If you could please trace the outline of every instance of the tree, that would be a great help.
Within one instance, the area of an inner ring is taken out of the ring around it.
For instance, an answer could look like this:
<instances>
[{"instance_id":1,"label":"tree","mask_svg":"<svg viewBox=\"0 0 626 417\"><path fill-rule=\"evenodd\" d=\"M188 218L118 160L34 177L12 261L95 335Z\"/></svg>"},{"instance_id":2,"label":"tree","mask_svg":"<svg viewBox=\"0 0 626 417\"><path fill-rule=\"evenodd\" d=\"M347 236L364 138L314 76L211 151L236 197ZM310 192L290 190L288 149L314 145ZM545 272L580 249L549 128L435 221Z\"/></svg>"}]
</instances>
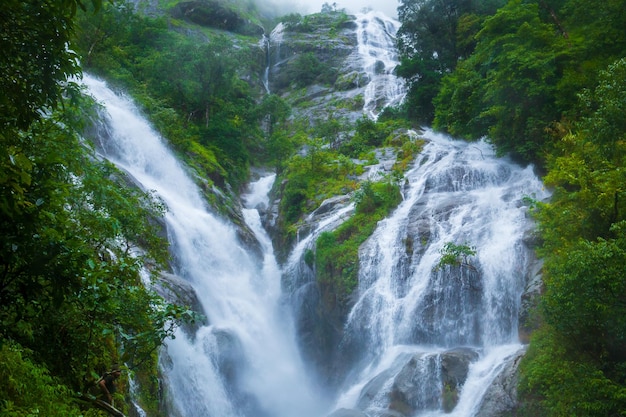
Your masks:
<instances>
[{"instance_id":1,"label":"tree","mask_svg":"<svg viewBox=\"0 0 626 417\"><path fill-rule=\"evenodd\" d=\"M7 205L0 226L3 237L0 252L0 337L15 340L35 350L50 370L73 388L80 389L84 378L102 360L118 354L105 339L122 340L122 359L129 363L139 363L174 330L166 324L171 319L175 324L185 311L169 305L145 288L138 273L145 263L153 264L156 272L167 260L166 244L160 236L154 219L162 215L163 208L159 202L143 192L129 187L126 179L110 164L96 161L72 129L75 122L67 106L63 117L54 114L32 124L29 130L20 132L23 153L30 163L30 181L24 186L23 207L13 210ZM145 255L137 255L134 250L139 245L145 250Z\"/></svg>"},{"instance_id":2,"label":"tree","mask_svg":"<svg viewBox=\"0 0 626 417\"><path fill-rule=\"evenodd\" d=\"M486 2L467 0L403 0L398 9L398 13L401 26L397 35L397 41L401 62L397 69L398 74L409 81L409 93L407 97L407 104L410 110L410 116L421 121L431 122L434 116L433 99L437 94L442 77L446 74L454 70L459 60L467 57L472 52L473 44L472 40L479 27L478 23L486 15L493 13L504 2L498 0Z\"/></svg>"},{"instance_id":3,"label":"tree","mask_svg":"<svg viewBox=\"0 0 626 417\"><path fill-rule=\"evenodd\" d=\"M556 106L558 81L563 71L563 63L567 54L567 40L555 32L554 24L541 22L538 4L512 1L485 20L476 37L477 43L473 54L459 65L454 73L447 75L435 102L437 106L435 124L439 127L463 136L487 135L501 153L511 152L527 160L537 160L549 138L545 128L560 117Z\"/></svg>"},{"instance_id":4,"label":"tree","mask_svg":"<svg viewBox=\"0 0 626 417\"><path fill-rule=\"evenodd\" d=\"M3 90L0 96L0 126L3 130L8 127L26 128L32 121L40 118L40 111L45 108L54 108L59 102L67 79L80 73L80 69L77 56L68 46L73 32L76 9L85 7L80 0L52 0L48 1L30 0L6 0L2 6L2 17L0 21L0 48L3 52L0 58L0 84ZM94 7L99 8L102 0L91 0Z\"/></svg>"},{"instance_id":5,"label":"tree","mask_svg":"<svg viewBox=\"0 0 626 417\"><path fill-rule=\"evenodd\" d=\"M476 255L476 248L468 245L469 244L458 245L452 242L446 242L440 252L441 257L434 270L439 270L445 266L464 267L475 270L475 267L470 263L469 258Z\"/></svg>"},{"instance_id":6,"label":"tree","mask_svg":"<svg viewBox=\"0 0 626 417\"><path fill-rule=\"evenodd\" d=\"M0 62L2 89L0 101L0 232L3 237L0 247L0 346L6 346L7 340L15 354L3 348L0 360L16 360L18 368L10 377L12 387L0 405L2 415L22 415L28 411L60 415L79 415L67 403L69 393L84 389L92 372L110 365L115 359L138 367L147 358L154 365L152 353L173 331L173 327L187 314L186 310L166 303L144 285L139 272L143 265L150 264L156 274L166 261L167 246L159 235L155 218L162 215L162 205L149 195L129 186L129 181L110 164L100 161L81 137L90 108L69 77L80 76L80 67L71 46L76 9L86 6L78 0L24 1L9 0L2 8L0 24L0 42L3 52ZM44 404L37 412L37 400L29 405L18 399L24 389L39 393ZM95 9L101 8L100 0L90 2ZM19 359L19 352L28 352L28 359ZM140 245L144 250L141 255L134 250Z\"/></svg>"},{"instance_id":7,"label":"tree","mask_svg":"<svg viewBox=\"0 0 626 417\"><path fill-rule=\"evenodd\" d=\"M549 173L545 179L547 185L555 187L551 203L539 204L538 216L543 245L540 252L545 258L544 278L545 290L541 306L544 328L533 340L524 372L524 384L532 398L541 397L542 415L559 416L579 415L590 416L619 415L624 408L626 395L624 364L626 360L626 284L622 276L626 259L626 218L622 200L626 178L624 173L626 128L622 107L626 78L626 61L619 59L600 73L598 86L581 94L584 117L580 122L560 127L561 138L555 145L555 155L548 160Z\"/></svg>"},{"instance_id":8,"label":"tree","mask_svg":"<svg viewBox=\"0 0 626 417\"><path fill-rule=\"evenodd\" d=\"M20 133L20 129L26 129L47 111L53 109L57 106L66 87L73 87L67 84L68 78L81 74L77 56L68 46L73 32L73 19L77 7L83 4L78 0L61 0L44 2L36 0L21 1L17 0L9 0L3 3L0 22L0 49L3 53L0 57L0 83L2 90L0 97L0 140L2 144L0 151L0 189L2 193L0 200L0 211L6 216L16 210L22 210L33 203L25 199L25 192L32 182L32 164L22 147L29 146L29 139ZM93 0L94 7L99 7L101 0Z\"/></svg>"}]
</instances>

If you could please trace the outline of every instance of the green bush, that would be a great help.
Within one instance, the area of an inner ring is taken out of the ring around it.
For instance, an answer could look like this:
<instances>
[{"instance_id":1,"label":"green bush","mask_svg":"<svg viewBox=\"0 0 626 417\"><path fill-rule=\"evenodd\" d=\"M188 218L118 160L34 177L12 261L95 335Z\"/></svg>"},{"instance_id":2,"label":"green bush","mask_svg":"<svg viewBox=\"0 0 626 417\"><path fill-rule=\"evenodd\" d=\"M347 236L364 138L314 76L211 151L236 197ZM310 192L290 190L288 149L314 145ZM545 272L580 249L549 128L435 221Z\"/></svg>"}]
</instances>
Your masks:
<instances>
[{"instance_id":1,"label":"green bush","mask_svg":"<svg viewBox=\"0 0 626 417\"><path fill-rule=\"evenodd\" d=\"M29 417L33 416L60 417L82 417L81 410L74 404L72 394L68 388L52 377L46 368L33 362L31 358L31 352L10 341L0 340L0 398L0 414L5 417Z\"/></svg>"}]
</instances>

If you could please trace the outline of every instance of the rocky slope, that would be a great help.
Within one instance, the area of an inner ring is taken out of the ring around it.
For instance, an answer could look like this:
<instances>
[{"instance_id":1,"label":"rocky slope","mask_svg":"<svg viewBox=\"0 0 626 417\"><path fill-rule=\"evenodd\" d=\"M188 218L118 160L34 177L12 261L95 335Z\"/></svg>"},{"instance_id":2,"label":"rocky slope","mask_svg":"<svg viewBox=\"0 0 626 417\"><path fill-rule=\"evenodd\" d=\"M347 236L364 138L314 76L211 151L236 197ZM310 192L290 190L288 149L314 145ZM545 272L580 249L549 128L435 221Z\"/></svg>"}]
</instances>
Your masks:
<instances>
[{"instance_id":1,"label":"rocky slope","mask_svg":"<svg viewBox=\"0 0 626 417\"><path fill-rule=\"evenodd\" d=\"M392 92L393 97L403 97L403 83L392 74L396 63L386 55L392 53L396 28L390 20L380 13L349 15L341 10L285 20L274 28L267 40L269 51L268 89L273 93L281 95L293 105L297 114L303 115L313 122L317 119L329 117L345 119L352 122L363 116L367 101L371 101L372 113L377 115L386 105L394 104L392 96L386 94L377 82L379 77L393 77L392 83L382 80L387 85L397 84L401 90ZM369 39L363 33L367 26L375 27L377 39Z\"/></svg>"}]
</instances>

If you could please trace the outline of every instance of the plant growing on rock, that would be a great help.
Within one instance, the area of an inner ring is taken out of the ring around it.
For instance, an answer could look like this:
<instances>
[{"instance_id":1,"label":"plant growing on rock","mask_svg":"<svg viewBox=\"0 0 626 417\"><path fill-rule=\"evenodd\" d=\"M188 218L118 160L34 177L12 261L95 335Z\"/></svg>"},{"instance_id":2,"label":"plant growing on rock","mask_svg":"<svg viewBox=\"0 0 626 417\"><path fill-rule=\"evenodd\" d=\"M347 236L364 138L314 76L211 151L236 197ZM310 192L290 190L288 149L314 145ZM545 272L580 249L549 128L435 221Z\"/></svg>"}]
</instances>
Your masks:
<instances>
[{"instance_id":1,"label":"plant growing on rock","mask_svg":"<svg viewBox=\"0 0 626 417\"><path fill-rule=\"evenodd\" d=\"M476 256L476 248L468 245L469 244L458 245L452 242L447 242L440 251L441 257L433 270L438 271L446 266L459 267L465 267L476 271L476 267L470 263L470 257Z\"/></svg>"}]
</instances>

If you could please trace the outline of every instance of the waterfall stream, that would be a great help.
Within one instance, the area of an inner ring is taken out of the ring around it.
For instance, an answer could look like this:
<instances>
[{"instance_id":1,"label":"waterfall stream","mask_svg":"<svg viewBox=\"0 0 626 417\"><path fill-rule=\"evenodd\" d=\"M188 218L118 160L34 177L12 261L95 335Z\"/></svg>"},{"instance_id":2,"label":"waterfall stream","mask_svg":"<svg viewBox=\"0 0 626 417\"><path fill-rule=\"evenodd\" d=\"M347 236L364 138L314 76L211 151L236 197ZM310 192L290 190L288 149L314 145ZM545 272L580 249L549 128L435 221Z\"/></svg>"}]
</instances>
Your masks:
<instances>
[{"instance_id":1,"label":"waterfall stream","mask_svg":"<svg viewBox=\"0 0 626 417\"><path fill-rule=\"evenodd\" d=\"M523 242L533 225L528 218L525 197L542 199L548 196L531 167L523 168L504 159L497 159L488 144L455 141L428 130L423 134L428 142L412 169L407 174L403 201L391 216L380 222L376 230L360 249L358 299L348 317L341 348L353 364L336 408L355 408L366 412L367 416L383 416L386 409L402 409L414 416L452 415L465 417L474 416L490 383L507 361L523 348L518 339L518 318L521 296L527 281L533 252ZM459 265L438 265L446 243L473 248L475 252ZM446 391L457 399L446 399Z\"/></svg>"},{"instance_id":2,"label":"waterfall stream","mask_svg":"<svg viewBox=\"0 0 626 417\"><path fill-rule=\"evenodd\" d=\"M373 119L377 118L381 111L386 107L400 104L405 96L405 87L403 79L395 76L394 71L399 62L396 50L396 33L400 25L398 21L391 19L380 12L371 11L356 14L358 51L363 63L363 69L367 75L369 80L364 92L364 113Z\"/></svg>"},{"instance_id":3,"label":"waterfall stream","mask_svg":"<svg viewBox=\"0 0 626 417\"><path fill-rule=\"evenodd\" d=\"M264 259L259 262L237 241L235 228L211 213L196 186L164 142L139 113L131 101L114 93L101 81L85 74L84 81L90 94L104 105L105 131L99 136L107 138L101 147L105 157L130 174L147 190L153 190L167 206L166 220L171 249L175 259L174 273L191 283L200 300L208 321L193 334L178 331L176 339L168 341L161 360L171 415L185 417L214 417L257 416L280 417L304 416L317 417L323 414L324 402L307 376L309 372L300 359L288 311L281 307L280 275L269 240L260 226L255 208L268 188L268 178L263 178L245 199L250 202L245 212L246 219L257 234L264 251Z\"/></svg>"},{"instance_id":4,"label":"waterfall stream","mask_svg":"<svg viewBox=\"0 0 626 417\"><path fill-rule=\"evenodd\" d=\"M193 286L208 322L192 330L178 330L176 339L168 341L160 357L169 416L178 417L322 417L329 416L378 417L475 416L490 383L510 359L522 349L517 336L517 318L533 252L523 242L532 227L524 197L542 199L548 196L532 169L496 157L488 144L456 141L428 130L423 133L428 143L406 176L401 205L386 219L380 222L374 234L361 246L359 257L359 286L339 341L325 364L334 384L318 387L319 369L311 369L300 354L303 343L297 324L309 302L317 289L312 268L304 260L322 231L335 229L355 208L347 196L337 198L305 220L310 229L297 243L282 270L277 264L270 240L261 224L258 207L269 206L267 195L276 176L268 174L253 183L242 200L244 220L256 236L263 253L260 258L238 241L236 227L212 213L188 172L128 99L111 91L104 82L85 74L84 81L90 94L103 104L100 152L148 190L152 190L169 208L165 218L173 257L173 273ZM370 78L365 97L365 112L376 119L378 109L403 100L404 87L392 73L398 58L388 52L397 27L389 20L372 12L357 16L359 50ZM456 265L437 265L444 249L448 243L473 249Z\"/></svg>"}]
</instances>

